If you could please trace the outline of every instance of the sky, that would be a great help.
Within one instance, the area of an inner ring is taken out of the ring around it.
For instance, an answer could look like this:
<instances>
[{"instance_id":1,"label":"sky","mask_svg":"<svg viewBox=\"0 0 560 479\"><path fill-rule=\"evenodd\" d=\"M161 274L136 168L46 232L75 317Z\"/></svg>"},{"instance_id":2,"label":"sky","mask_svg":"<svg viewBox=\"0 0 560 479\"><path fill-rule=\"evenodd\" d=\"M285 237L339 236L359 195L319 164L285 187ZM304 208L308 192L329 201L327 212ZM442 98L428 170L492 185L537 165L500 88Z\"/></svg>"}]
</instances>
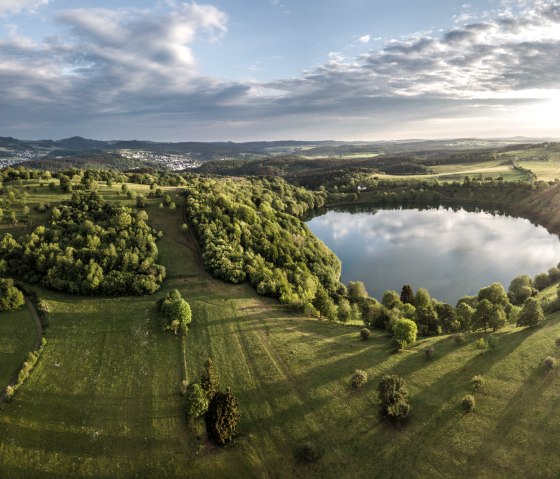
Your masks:
<instances>
[{"instance_id":1,"label":"sky","mask_svg":"<svg viewBox=\"0 0 560 479\"><path fill-rule=\"evenodd\" d=\"M77 135L97 139L144 139L160 141L350 140L390 140L414 138L498 137L560 137L560 1L534 0L219 0L198 3L173 0L82 0L0 0L0 135L26 139L63 138Z\"/></svg>"}]
</instances>

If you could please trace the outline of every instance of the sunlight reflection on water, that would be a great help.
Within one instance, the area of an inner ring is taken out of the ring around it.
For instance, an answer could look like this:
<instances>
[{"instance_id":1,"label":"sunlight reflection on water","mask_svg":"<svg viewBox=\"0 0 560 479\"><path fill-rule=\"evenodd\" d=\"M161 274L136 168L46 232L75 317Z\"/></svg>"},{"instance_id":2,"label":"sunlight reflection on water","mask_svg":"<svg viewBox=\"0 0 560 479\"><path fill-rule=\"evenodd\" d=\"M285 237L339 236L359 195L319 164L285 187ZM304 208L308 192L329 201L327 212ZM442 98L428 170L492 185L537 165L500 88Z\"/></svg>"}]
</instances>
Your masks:
<instances>
[{"instance_id":1,"label":"sunlight reflection on water","mask_svg":"<svg viewBox=\"0 0 560 479\"><path fill-rule=\"evenodd\" d=\"M480 212L454 211L443 208L427 210L410 209L394 210L377 210L372 207L371 212L352 213L348 212L330 211L307 222L308 227L342 260L342 279L345 284L352 280L364 281L370 295L379 298L386 289L396 289L399 293L403 284L409 283L415 288L426 287L435 298L452 303L465 294L476 294L480 288L496 281L503 283L506 288L514 277L520 274L534 275L556 265L560 259L560 242L558 237L549 233L545 228L533 225L526 219Z\"/></svg>"}]
</instances>

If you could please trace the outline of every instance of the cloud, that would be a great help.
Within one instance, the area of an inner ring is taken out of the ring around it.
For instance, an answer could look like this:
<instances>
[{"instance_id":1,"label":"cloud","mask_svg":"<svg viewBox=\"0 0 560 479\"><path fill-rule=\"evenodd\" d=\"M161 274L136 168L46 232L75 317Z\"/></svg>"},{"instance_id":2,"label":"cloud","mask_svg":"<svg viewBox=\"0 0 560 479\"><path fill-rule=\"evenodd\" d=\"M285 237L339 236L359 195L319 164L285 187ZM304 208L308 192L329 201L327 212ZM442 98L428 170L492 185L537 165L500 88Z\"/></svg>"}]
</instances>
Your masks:
<instances>
[{"instance_id":1,"label":"cloud","mask_svg":"<svg viewBox=\"0 0 560 479\"><path fill-rule=\"evenodd\" d=\"M359 42L365 44L369 43L371 39L370 35L364 35L358 38Z\"/></svg>"},{"instance_id":2,"label":"cloud","mask_svg":"<svg viewBox=\"0 0 560 479\"><path fill-rule=\"evenodd\" d=\"M514 14L509 7L489 17L471 15L467 24L458 24L439 35L424 32L386 42L384 46L351 58L331 51L326 62L293 78L281 78L272 82L238 81L207 77L200 71L192 47L196 39L227 41L228 15L214 6L191 3L167 3L168 7L152 10L138 9L75 9L59 12L56 19L63 32L36 44L13 30L0 43L0 128L11 134L61 136L55 132L103 136L129 136L170 139L191 138L205 139L281 137L374 137L395 127L438 130L440 134L463 120L479 125L512 115L519 108L547 97L545 91L560 92L560 1L547 2L538 0Z\"/></svg>"},{"instance_id":3,"label":"cloud","mask_svg":"<svg viewBox=\"0 0 560 479\"><path fill-rule=\"evenodd\" d=\"M0 0L0 16L8 14L17 14L26 11L33 11L36 9L49 3L49 0Z\"/></svg>"}]
</instances>

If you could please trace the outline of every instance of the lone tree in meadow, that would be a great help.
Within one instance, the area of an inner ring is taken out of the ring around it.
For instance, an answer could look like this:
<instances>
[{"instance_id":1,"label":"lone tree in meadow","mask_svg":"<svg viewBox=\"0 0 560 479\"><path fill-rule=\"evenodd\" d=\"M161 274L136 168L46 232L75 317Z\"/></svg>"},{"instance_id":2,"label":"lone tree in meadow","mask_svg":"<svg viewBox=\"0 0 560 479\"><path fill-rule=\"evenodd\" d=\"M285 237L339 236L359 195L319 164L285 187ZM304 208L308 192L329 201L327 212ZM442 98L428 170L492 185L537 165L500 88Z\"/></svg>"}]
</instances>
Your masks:
<instances>
[{"instance_id":1,"label":"lone tree in meadow","mask_svg":"<svg viewBox=\"0 0 560 479\"><path fill-rule=\"evenodd\" d=\"M525 301L521 310L518 317L517 324L519 326L534 326L540 323L544 318L544 313L542 308L537 299L533 297L528 297Z\"/></svg>"},{"instance_id":2,"label":"lone tree in meadow","mask_svg":"<svg viewBox=\"0 0 560 479\"><path fill-rule=\"evenodd\" d=\"M221 446L227 444L237 435L240 416L238 401L229 387L225 392L218 391L211 400L205 416L205 421L209 439Z\"/></svg>"},{"instance_id":3,"label":"lone tree in meadow","mask_svg":"<svg viewBox=\"0 0 560 479\"><path fill-rule=\"evenodd\" d=\"M178 331L181 330L186 334L188 330L188 327L192 320L192 312L189 303L183 299L179 291L175 289L170 291L161 303L160 307L160 311L164 317L164 329L173 330L176 335Z\"/></svg>"},{"instance_id":4,"label":"lone tree in meadow","mask_svg":"<svg viewBox=\"0 0 560 479\"><path fill-rule=\"evenodd\" d=\"M400 298L402 303L407 304L414 304L414 293L412 288L410 284L404 284L402 288Z\"/></svg>"},{"instance_id":5,"label":"lone tree in meadow","mask_svg":"<svg viewBox=\"0 0 560 479\"><path fill-rule=\"evenodd\" d=\"M219 389L219 382L217 373L212 359L208 358L205 362L203 371L201 375L200 384L208 400L212 400L212 399Z\"/></svg>"},{"instance_id":6,"label":"lone tree in meadow","mask_svg":"<svg viewBox=\"0 0 560 479\"><path fill-rule=\"evenodd\" d=\"M406 422L410 415L412 409L408 401L408 392L405 386L404 378L394 375L385 375L381 380L378 386L378 394L380 405L382 415L391 421L398 423Z\"/></svg>"}]
</instances>

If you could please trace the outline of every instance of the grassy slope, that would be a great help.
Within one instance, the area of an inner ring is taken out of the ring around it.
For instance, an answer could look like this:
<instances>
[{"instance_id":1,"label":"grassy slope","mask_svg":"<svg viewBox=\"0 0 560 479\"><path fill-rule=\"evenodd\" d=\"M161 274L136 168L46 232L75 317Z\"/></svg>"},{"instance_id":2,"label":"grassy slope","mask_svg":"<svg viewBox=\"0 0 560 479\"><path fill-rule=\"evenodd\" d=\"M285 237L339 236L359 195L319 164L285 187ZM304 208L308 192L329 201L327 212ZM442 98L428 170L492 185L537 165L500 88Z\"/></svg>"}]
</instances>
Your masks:
<instances>
[{"instance_id":1,"label":"grassy slope","mask_svg":"<svg viewBox=\"0 0 560 479\"><path fill-rule=\"evenodd\" d=\"M33 350L37 339L37 330L33 319L27 307L25 306L15 311L1 312L0 315L0 393L4 391L5 386L9 384L14 378L17 372L30 351Z\"/></svg>"},{"instance_id":2,"label":"grassy slope","mask_svg":"<svg viewBox=\"0 0 560 479\"><path fill-rule=\"evenodd\" d=\"M555 413L560 399L560 377L557 372L545 376L539 364L548 353L560 358L553 341L560 333L560 315L552 315L542 327L529 330L511 328L500 334L499 348L481 353L472 346L476 334L462 347L444 336L423 341L411 350L399 355L390 354L388 338L377 332L367 343L357 340L358 327L346 327L290 316L273 301L257 297L247 285L233 286L212 279L200 270L191 242L180 231L180 212L149 207L153 223L167 234L158 246L169 274L163 290L154 297L117 299L78 298L42 291L53 311L46 350L28 382L0 415L0 477L81 477L377 477L449 476L454 477L554 476L559 469L560 417ZM207 355L214 358L223 384L232 386L239 397L243 413L240 434L235 447L219 450L206 443L202 421L186 426L176 388L185 373L193 380ZM404 375L409 385L414 414L411 424L399 431L380 422L371 399L380 376L388 371ZM172 287L178 287L192 304L194 321L186 341L159 331L154 301ZM460 398L469 391L470 377L483 373L488 380L483 392L477 394L478 408L476 413L463 417L459 407ZM309 439L324 452L322 460L312 465L296 465L293 459L293 445ZM370 381L362 391L350 391L347 380L355 367L368 370ZM433 343L437 356L428 362L422 350Z\"/></svg>"}]
</instances>

